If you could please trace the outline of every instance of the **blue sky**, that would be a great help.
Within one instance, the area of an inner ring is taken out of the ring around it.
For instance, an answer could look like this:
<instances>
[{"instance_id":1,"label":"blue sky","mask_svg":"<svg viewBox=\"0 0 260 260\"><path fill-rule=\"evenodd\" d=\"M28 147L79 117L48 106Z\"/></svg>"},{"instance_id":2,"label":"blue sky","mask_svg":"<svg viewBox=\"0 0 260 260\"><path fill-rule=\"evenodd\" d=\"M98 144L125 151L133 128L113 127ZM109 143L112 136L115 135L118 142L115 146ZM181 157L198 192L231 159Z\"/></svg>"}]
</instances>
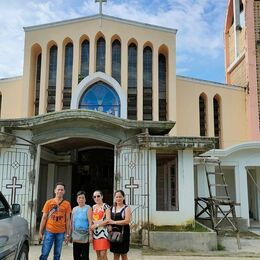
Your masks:
<instances>
[{"instance_id":1,"label":"blue sky","mask_svg":"<svg viewBox=\"0 0 260 260\"><path fill-rule=\"evenodd\" d=\"M108 0L103 6L103 13L109 15L126 19L177 29L177 74L190 77L219 82L225 82L224 69L224 56L223 33L227 0L117 0ZM0 43L0 78L4 78L18 76L22 75L23 65L24 34L23 27L47 23L98 14L99 6L92 0L9 0L7 1L0 1L0 22L1 26Z\"/></svg>"}]
</instances>

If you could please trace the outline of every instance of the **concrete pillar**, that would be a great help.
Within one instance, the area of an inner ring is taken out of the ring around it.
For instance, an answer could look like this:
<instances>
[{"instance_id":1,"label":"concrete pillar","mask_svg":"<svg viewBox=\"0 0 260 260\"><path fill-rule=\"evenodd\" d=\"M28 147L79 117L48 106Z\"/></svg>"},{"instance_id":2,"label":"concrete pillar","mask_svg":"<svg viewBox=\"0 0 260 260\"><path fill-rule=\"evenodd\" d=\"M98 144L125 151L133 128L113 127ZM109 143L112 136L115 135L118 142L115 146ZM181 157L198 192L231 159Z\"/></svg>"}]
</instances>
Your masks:
<instances>
[{"instance_id":1,"label":"concrete pillar","mask_svg":"<svg viewBox=\"0 0 260 260\"><path fill-rule=\"evenodd\" d=\"M127 95L128 81L128 47L126 39L123 39L121 42L121 85L123 89L125 94Z\"/></svg>"},{"instance_id":2,"label":"concrete pillar","mask_svg":"<svg viewBox=\"0 0 260 260\"><path fill-rule=\"evenodd\" d=\"M80 48L79 39L75 39L73 42L73 64L72 81L72 91L78 84L78 78L80 66Z\"/></svg>"},{"instance_id":3,"label":"concrete pillar","mask_svg":"<svg viewBox=\"0 0 260 260\"><path fill-rule=\"evenodd\" d=\"M111 76L111 67L112 57L111 52L112 48L111 43L111 38L109 37L105 37L106 48L105 49L105 73Z\"/></svg>"},{"instance_id":4,"label":"concrete pillar","mask_svg":"<svg viewBox=\"0 0 260 260\"><path fill-rule=\"evenodd\" d=\"M176 82L176 45L174 41L173 47L172 45L170 49L169 47L167 62L168 60L168 67L167 65L168 70L167 75L167 119L169 120L176 121L177 119L177 101L176 97L177 93ZM178 126L176 125L177 126L172 129L171 134L176 135L178 130Z\"/></svg>"},{"instance_id":5,"label":"concrete pillar","mask_svg":"<svg viewBox=\"0 0 260 260\"><path fill-rule=\"evenodd\" d=\"M89 48L89 75L93 74L96 70L96 42L94 36L92 37L90 37L89 44L90 45Z\"/></svg>"},{"instance_id":6,"label":"concrete pillar","mask_svg":"<svg viewBox=\"0 0 260 260\"><path fill-rule=\"evenodd\" d=\"M48 82L48 78L49 72L48 74L49 68L48 64L49 59L48 54L49 56L49 53L47 45L46 44L42 46L42 52L41 69L41 73L40 88L39 107L39 114L44 114L46 113L47 99L47 92Z\"/></svg>"},{"instance_id":7,"label":"concrete pillar","mask_svg":"<svg viewBox=\"0 0 260 260\"><path fill-rule=\"evenodd\" d=\"M191 150L179 150L178 153L178 167L179 201L179 210L185 217L187 219L193 220L195 215L194 208L194 178L193 157L193 151Z\"/></svg>"},{"instance_id":8,"label":"concrete pillar","mask_svg":"<svg viewBox=\"0 0 260 260\"><path fill-rule=\"evenodd\" d=\"M242 203L241 204L240 207L241 211L241 215L240 217L248 220L248 226L250 225L249 220L249 214L248 195L248 188L247 173L246 169L244 165L239 164L239 170L238 168L239 174L239 185L240 195L238 198L238 202Z\"/></svg>"}]
</instances>

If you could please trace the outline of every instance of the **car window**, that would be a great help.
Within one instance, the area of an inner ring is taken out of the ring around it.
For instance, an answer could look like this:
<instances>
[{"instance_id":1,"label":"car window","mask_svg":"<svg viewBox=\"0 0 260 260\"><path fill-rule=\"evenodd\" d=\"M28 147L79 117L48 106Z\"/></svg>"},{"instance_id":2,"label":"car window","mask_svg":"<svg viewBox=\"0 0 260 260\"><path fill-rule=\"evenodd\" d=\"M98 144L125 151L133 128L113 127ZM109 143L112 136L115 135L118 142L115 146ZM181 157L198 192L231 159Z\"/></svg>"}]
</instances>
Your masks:
<instances>
[{"instance_id":1,"label":"car window","mask_svg":"<svg viewBox=\"0 0 260 260\"><path fill-rule=\"evenodd\" d=\"M9 209L5 206L1 200L0 201L0 219L6 218L9 217Z\"/></svg>"}]
</instances>

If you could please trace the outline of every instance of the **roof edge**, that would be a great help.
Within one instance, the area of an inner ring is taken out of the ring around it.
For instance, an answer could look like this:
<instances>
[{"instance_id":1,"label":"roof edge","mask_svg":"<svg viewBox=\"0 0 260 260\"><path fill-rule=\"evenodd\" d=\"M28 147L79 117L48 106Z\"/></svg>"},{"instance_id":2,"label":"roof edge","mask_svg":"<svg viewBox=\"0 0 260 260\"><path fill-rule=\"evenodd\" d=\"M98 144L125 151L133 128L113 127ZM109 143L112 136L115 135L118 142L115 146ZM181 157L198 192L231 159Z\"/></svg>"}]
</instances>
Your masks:
<instances>
[{"instance_id":1,"label":"roof edge","mask_svg":"<svg viewBox=\"0 0 260 260\"><path fill-rule=\"evenodd\" d=\"M119 22L118 21L122 23L133 25L141 27L145 27L151 29L163 31L176 34L177 33L177 29L167 28L169 27L163 27L158 25L154 25L146 23L120 18L106 15L102 14L99 14L95 15L77 18L54 22L38 25L23 27L24 31L27 32L34 31L34 30L50 28L50 27L66 25L68 24L75 23L97 19L102 19Z\"/></svg>"}]
</instances>

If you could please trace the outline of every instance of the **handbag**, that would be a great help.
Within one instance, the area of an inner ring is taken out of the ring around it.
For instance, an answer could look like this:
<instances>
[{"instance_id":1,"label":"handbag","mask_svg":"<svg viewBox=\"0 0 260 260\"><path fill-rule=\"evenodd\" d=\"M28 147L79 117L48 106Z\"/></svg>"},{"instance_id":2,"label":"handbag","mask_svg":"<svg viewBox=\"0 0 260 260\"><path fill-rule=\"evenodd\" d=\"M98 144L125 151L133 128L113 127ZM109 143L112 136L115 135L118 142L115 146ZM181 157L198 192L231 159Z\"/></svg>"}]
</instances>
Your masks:
<instances>
[{"instance_id":1,"label":"handbag","mask_svg":"<svg viewBox=\"0 0 260 260\"><path fill-rule=\"evenodd\" d=\"M88 242L89 240L89 234L88 230L73 230L71 236L72 234L72 241L77 241Z\"/></svg>"},{"instance_id":2,"label":"handbag","mask_svg":"<svg viewBox=\"0 0 260 260\"><path fill-rule=\"evenodd\" d=\"M122 227L122 231L120 233L120 229L117 227L112 227L112 229L109 233L108 240L112 243L122 243L123 241L123 237L124 227Z\"/></svg>"}]
</instances>

